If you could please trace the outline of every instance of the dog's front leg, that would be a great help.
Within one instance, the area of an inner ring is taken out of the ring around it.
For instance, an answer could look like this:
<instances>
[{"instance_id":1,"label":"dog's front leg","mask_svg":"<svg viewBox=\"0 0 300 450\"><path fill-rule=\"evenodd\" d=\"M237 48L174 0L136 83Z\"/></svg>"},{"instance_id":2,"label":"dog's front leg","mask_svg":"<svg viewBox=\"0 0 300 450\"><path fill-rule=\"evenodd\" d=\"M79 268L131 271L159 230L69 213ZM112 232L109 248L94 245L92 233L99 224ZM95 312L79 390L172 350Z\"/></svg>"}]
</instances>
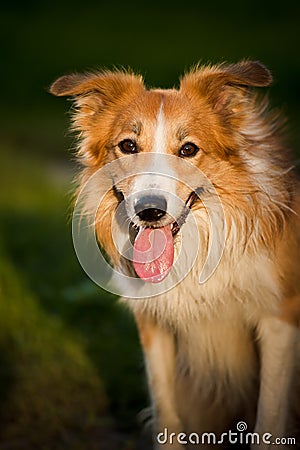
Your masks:
<instances>
[{"instance_id":1,"label":"dog's front leg","mask_svg":"<svg viewBox=\"0 0 300 450\"><path fill-rule=\"evenodd\" d=\"M258 330L259 334L261 367L260 378L260 390L258 406L256 426L255 431L260 434L261 444L258 448L272 448L272 444L276 438L286 437L288 416L290 403L291 387L294 369L297 334L298 332L297 328L275 317L269 317L263 319L259 324ZM265 439L262 438L265 433Z\"/></svg>"},{"instance_id":2,"label":"dog's front leg","mask_svg":"<svg viewBox=\"0 0 300 450\"><path fill-rule=\"evenodd\" d=\"M148 381L151 394L154 417L154 441L157 448L171 449L176 450L182 449L182 445L178 443L178 436L182 429L176 406L175 391L176 368L174 336L165 329L162 328L153 321L143 315L136 315L136 319L138 327L140 338L144 353L148 378Z\"/></svg>"}]
</instances>

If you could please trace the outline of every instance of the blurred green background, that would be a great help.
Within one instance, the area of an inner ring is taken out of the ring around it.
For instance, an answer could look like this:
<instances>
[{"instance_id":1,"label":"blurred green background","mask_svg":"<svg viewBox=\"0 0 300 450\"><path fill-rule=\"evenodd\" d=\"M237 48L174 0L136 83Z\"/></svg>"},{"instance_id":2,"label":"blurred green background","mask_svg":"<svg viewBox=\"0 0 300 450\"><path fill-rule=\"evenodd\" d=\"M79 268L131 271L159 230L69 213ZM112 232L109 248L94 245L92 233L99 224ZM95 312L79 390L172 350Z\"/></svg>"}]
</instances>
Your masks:
<instances>
[{"instance_id":1,"label":"blurred green background","mask_svg":"<svg viewBox=\"0 0 300 450\"><path fill-rule=\"evenodd\" d=\"M245 57L259 59L269 67L274 74L275 82L270 92L274 105L281 105L289 118L291 143L297 151L300 143L299 119L300 69L300 2L277 2L255 0L244 4L239 1L136 2L50 1L1 1L1 61L0 234L0 449L134 450L146 448L145 438L138 420L138 412L148 404L142 357L132 317L117 302L116 298L102 291L89 280L79 265L73 251L69 221L72 180L76 165L67 150L75 144L67 134L69 103L64 99L51 97L46 90L55 78L67 72L96 68L129 67L144 74L148 85L164 87L176 85L179 75L190 66L200 60L204 62L235 61Z\"/></svg>"}]
</instances>

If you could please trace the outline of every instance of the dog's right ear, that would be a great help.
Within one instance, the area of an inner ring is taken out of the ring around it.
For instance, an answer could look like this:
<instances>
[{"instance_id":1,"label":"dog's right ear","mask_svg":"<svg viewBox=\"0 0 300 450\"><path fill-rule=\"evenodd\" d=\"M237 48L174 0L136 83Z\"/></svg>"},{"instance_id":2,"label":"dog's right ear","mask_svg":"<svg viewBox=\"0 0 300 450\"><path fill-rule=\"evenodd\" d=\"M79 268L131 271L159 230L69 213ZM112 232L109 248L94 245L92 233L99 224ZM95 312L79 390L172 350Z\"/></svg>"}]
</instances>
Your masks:
<instances>
[{"instance_id":1,"label":"dog's right ear","mask_svg":"<svg viewBox=\"0 0 300 450\"><path fill-rule=\"evenodd\" d=\"M50 93L59 96L70 96L75 103L75 107L72 111L72 115L71 130L77 132L82 140L80 148L81 160L84 160L86 165L92 165L96 164L101 153L100 149L105 147L107 137L114 115L109 113L111 109L115 108L119 111L126 110L131 100L143 92L145 88L141 77L128 72L114 71L115 72L108 71L83 74L74 74L63 76L55 81L50 88ZM101 120L101 133L98 128L101 116L107 112L106 120ZM95 128L95 132L91 131Z\"/></svg>"},{"instance_id":2,"label":"dog's right ear","mask_svg":"<svg viewBox=\"0 0 300 450\"><path fill-rule=\"evenodd\" d=\"M100 72L81 74L77 73L63 76L57 79L50 87L50 93L57 96L71 96L76 98L78 96L84 96L95 93L103 105L110 103L113 103L122 98L125 93L132 93L140 91L144 88L142 77L140 77L128 72L117 71L113 72L109 71Z\"/></svg>"},{"instance_id":3,"label":"dog's right ear","mask_svg":"<svg viewBox=\"0 0 300 450\"><path fill-rule=\"evenodd\" d=\"M57 96L77 95L85 92L89 89L88 85L90 80L88 79L93 78L87 74L79 74L75 73L75 74L64 75L59 78L51 85L50 89L50 93Z\"/></svg>"}]
</instances>

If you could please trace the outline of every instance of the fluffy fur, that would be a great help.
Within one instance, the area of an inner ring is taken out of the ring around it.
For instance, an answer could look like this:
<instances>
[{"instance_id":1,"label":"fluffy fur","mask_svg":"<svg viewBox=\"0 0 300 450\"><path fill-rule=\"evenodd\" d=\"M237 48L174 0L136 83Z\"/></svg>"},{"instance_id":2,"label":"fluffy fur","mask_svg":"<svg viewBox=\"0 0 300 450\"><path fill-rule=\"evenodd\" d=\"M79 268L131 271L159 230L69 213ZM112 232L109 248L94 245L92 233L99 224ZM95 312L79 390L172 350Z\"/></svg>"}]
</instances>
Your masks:
<instances>
[{"instance_id":1,"label":"fluffy fur","mask_svg":"<svg viewBox=\"0 0 300 450\"><path fill-rule=\"evenodd\" d=\"M203 263L210 233L209 222L203 203L214 205L215 195L204 185L200 198L191 207L198 224L201 247L192 271L173 289L154 298L136 300L124 299L135 315L144 352L155 420L155 431L162 431L166 426L169 432L221 432L234 427L239 420L246 420L249 429L279 437L295 434L300 427L299 414L296 409L300 393L297 381L299 354L300 299L299 266L299 190L282 130L282 121L278 113L269 110L267 100L259 97L253 88L268 86L272 80L269 71L259 62L243 61L237 64L197 67L182 78L179 89L161 90L146 90L141 77L127 72L107 72L67 75L57 80L50 89L54 95L74 97L75 105L73 128L80 133L78 157L83 167L80 177L82 186L98 168L117 158L126 157L117 146L122 139L130 139L137 143L140 152L159 152L176 155L183 142L194 142L201 150L188 160L204 172L214 187L222 203L227 225L225 249L217 269L204 284L199 284L199 268ZM99 241L114 264L126 273L134 273L131 263L120 256L114 245L111 233L112 218L120 200L112 188L101 204L95 227ZM134 192L135 180L131 178L116 187L125 199ZM190 193L187 187L177 185L170 188L185 202ZM174 240L175 248L180 240L180 231ZM170 448L182 448L181 444L175 443ZM176 164L171 168L176 174ZM166 225L161 221L157 226Z\"/></svg>"}]
</instances>

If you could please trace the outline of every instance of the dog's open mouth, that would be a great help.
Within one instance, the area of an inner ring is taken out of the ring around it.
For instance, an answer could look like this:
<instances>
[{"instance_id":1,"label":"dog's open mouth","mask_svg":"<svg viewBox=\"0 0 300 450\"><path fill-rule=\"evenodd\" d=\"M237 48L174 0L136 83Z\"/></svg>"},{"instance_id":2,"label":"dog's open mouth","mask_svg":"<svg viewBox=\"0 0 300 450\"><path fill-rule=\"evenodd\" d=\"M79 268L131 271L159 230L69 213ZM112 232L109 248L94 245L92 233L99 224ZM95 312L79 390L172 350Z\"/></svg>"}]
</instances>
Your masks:
<instances>
[{"instance_id":1,"label":"dog's open mouth","mask_svg":"<svg viewBox=\"0 0 300 450\"><path fill-rule=\"evenodd\" d=\"M179 231L181 227L185 222L193 204L196 200L200 190L196 190L191 193L186 201L184 210L177 220L167 225L159 227L150 226L140 227L133 226L134 232L132 237L133 245L133 264L136 274L143 280L147 282L156 283L163 281L169 273L173 265L174 259L174 238Z\"/></svg>"}]
</instances>

